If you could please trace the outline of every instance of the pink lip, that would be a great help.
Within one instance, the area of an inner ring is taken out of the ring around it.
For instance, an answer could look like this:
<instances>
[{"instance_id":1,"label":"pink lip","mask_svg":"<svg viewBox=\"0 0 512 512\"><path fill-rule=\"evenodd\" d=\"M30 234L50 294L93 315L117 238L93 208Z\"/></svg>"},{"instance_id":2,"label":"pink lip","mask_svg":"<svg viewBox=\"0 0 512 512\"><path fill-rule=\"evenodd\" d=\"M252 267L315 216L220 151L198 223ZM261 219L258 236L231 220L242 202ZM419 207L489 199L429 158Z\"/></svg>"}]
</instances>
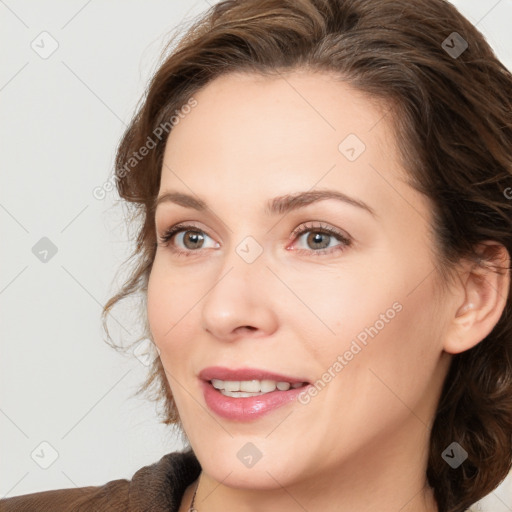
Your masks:
<instances>
[{"instance_id":1,"label":"pink lip","mask_svg":"<svg viewBox=\"0 0 512 512\"><path fill-rule=\"evenodd\" d=\"M245 380L260 380L267 379L279 382L301 383L307 381L262 370L245 368L233 370L221 367L210 367L202 370L199 375L202 380L201 384L205 401L210 410L220 416L231 420L244 421L254 420L296 399L299 394L305 390L308 386L303 386L299 388L291 388L287 391L276 390L272 392L251 397L242 397L238 398L226 396L216 389L209 381L214 379L238 381Z\"/></svg>"}]
</instances>

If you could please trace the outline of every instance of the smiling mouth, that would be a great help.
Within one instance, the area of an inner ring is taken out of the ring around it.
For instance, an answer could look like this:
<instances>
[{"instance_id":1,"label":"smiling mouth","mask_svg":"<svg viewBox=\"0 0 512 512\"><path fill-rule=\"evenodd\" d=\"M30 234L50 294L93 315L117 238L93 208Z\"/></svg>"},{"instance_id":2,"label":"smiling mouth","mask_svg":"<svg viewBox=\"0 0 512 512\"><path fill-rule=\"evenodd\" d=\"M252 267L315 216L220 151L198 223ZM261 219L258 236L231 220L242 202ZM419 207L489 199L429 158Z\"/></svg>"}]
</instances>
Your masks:
<instances>
[{"instance_id":1,"label":"smiling mouth","mask_svg":"<svg viewBox=\"0 0 512 512\"><path fill-rule=\"evenodd\" d=\"M294 377L265 370L248 368L242 369L231 369L223 367L211 367L201 371L199 376L201 380L204 400L209 409L218 416L231 421L254 421L275 410L297 401L299 395L311 385L302 377Z\"/></svg>"}]
</instances>

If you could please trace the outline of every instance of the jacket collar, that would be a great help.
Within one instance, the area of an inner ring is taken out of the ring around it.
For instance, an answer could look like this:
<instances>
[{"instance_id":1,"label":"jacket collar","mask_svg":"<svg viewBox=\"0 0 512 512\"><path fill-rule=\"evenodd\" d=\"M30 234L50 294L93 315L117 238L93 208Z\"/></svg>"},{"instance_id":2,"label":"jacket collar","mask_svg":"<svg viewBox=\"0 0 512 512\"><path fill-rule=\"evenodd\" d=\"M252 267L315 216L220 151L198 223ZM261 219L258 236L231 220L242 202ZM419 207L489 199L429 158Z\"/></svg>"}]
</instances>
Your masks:
<instances>
[{"instance_id":1,"label":"jacket collar","mask_svg":"<svg viewBox=\"0 0 512 512\"><path fill-rule=\"evenodd\" d=\"M185 490L199 475L201 467L191 448L187 448L181 451L176 451L163 456L158 462L140 469L133 475L130 485L128 499L128 512L178 512Z\"/></svg>"}]
</instances>

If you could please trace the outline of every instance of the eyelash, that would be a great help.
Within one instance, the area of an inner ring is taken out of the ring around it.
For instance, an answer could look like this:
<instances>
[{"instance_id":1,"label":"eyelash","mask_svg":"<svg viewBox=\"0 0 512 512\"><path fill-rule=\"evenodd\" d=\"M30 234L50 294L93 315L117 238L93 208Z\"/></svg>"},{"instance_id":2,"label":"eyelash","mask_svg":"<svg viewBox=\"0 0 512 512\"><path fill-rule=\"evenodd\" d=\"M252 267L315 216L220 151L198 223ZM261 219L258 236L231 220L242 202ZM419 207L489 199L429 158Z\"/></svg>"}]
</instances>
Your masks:
<instances>
[{"instance_id":1,"label":"eyelash","mask_svg":"<svg viewBox=\"0 0 512 512\"><path fill-rule=\"evenodd\" d=\"M351 245L352 241L342 233L329 226L321 224L317 226L309 225L304 225L296 229L291 233L294 239L298 238L305 233L312 232L325 234L333 237L343 243L330 248L321 249L316 251L304 249L295 250L300 253L305 252L311 254L320 255L329 254L338 251L342 251ZM170 242L173 236L181 232L191 231L209 236L207 233L193 225L185 224L178 224L166 230L163 235L159 237L159 243L165 246ZM170 247L171 251L178 255L187 257L196 255L204 249L192 250L186 250L178 249L171 245Z\"/></svg>"}]
</instances>

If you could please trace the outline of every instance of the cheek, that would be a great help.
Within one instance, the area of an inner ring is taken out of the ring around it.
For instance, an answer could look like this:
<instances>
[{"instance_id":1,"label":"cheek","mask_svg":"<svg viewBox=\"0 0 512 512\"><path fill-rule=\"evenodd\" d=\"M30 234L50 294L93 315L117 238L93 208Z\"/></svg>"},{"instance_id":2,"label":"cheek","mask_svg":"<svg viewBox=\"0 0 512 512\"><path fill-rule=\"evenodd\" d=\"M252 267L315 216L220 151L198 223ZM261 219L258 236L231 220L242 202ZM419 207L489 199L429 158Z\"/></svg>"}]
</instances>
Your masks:
<instances>
[{"instance_id":1,"label":"cheek","mask_svg":"<svg viewBox=\"0 0 512 512\"><path fill-rule=\"evenodd\" d=\"M308 276L303 273L285 276L286 281L300 299L299 300L283 292L282 300L276 304L283 304L288 314L288 324L298 326L302 337L313 340L322 347L322 351L337 354L348 349L352 340L357 338L363 341L369 337L368 331L376 322L379 329L383 326L381 315L385 315L387 321L398 315L393 307L400 295L390 282L376 287L376 275L353 268L347 269L340 267L328 272L320 271L313 275ZM362 270L369 266L361 265Z\"/></svg>"},{"instance_id":2,"label":"cheek","mask_svg":"<svg viewBox=\"0 0 512 512\"><path fill-rule=\"evenodd\" d=\"M368 389L372 389L377 402L392 404L397 401L396 405L400 410L400 403L412 408L428 396L433 396L437 382L436 371L442 351L443 327L436 315L435 303L437 299L430 281L426 281L412 293L404 292L397 295L401 309L386 323L373 323L375 336L368 336L367 343L361 353L360 363L364 366Z\"/></svg>"},{"instance_id":3,"label":"cheek","mask_svg":"<svg viewBox=\"0 0 512 512\"><path fill-rule=\"evenodd\" d=\"M198 270L190 271L184 268L172 268L165 260L165 255L157 255L154 262L148 281L147 296L147 315L149 327L155 343L160 350L163 361L169 358L169 354L179 357L180 349L189 346L186 342L200 323L199 319L200 311L200 301L208 291L208 287L203 279L198 279Z\"/></svg>"},{"instance_id":4,"label":"cheek","mask_svg":"<svg viewBox=\"0 0 512 512\"><path fill-rule=\"evenodd\" d=\"M170 271L165 266L160 259L156 258L153 265L148 281L147 300L147 313L149 326L155 342L159 349L161 350L175 338L175 331L179 328L180 324L179 319L185 315L183 310L187 293L190 289L183 286L176 278L178 273Z\"/></svg>"},{"instance_id":5,"label":"cheek","mask_svg":"<svg viewBox=\"0 0 512 512\"><path fill-rule=\"evenodd\" d=\"M332 367L339 355L344 357L341 365L336 366L334 373L344 376L335 387L341 386L343 394L349 389L354 392L358 388L382 392L384 398L387 392L393 395L386 384L400 396L409 397L414 401L432 377L442 351L443 323L437 312L443 309L439 302L443 299L434 290L434 278L428 261L414 262L381 256L377 271L367 271L363 273L360 269L376 269L375 261L363 262L351 272L344 273L342 278L333 277L329 282L322 281L324 286L322 294L315 286L312 307L335 334L324 329L325 336L320 344L311 348L326 369Z\"/></svg>"}]
</instances>

